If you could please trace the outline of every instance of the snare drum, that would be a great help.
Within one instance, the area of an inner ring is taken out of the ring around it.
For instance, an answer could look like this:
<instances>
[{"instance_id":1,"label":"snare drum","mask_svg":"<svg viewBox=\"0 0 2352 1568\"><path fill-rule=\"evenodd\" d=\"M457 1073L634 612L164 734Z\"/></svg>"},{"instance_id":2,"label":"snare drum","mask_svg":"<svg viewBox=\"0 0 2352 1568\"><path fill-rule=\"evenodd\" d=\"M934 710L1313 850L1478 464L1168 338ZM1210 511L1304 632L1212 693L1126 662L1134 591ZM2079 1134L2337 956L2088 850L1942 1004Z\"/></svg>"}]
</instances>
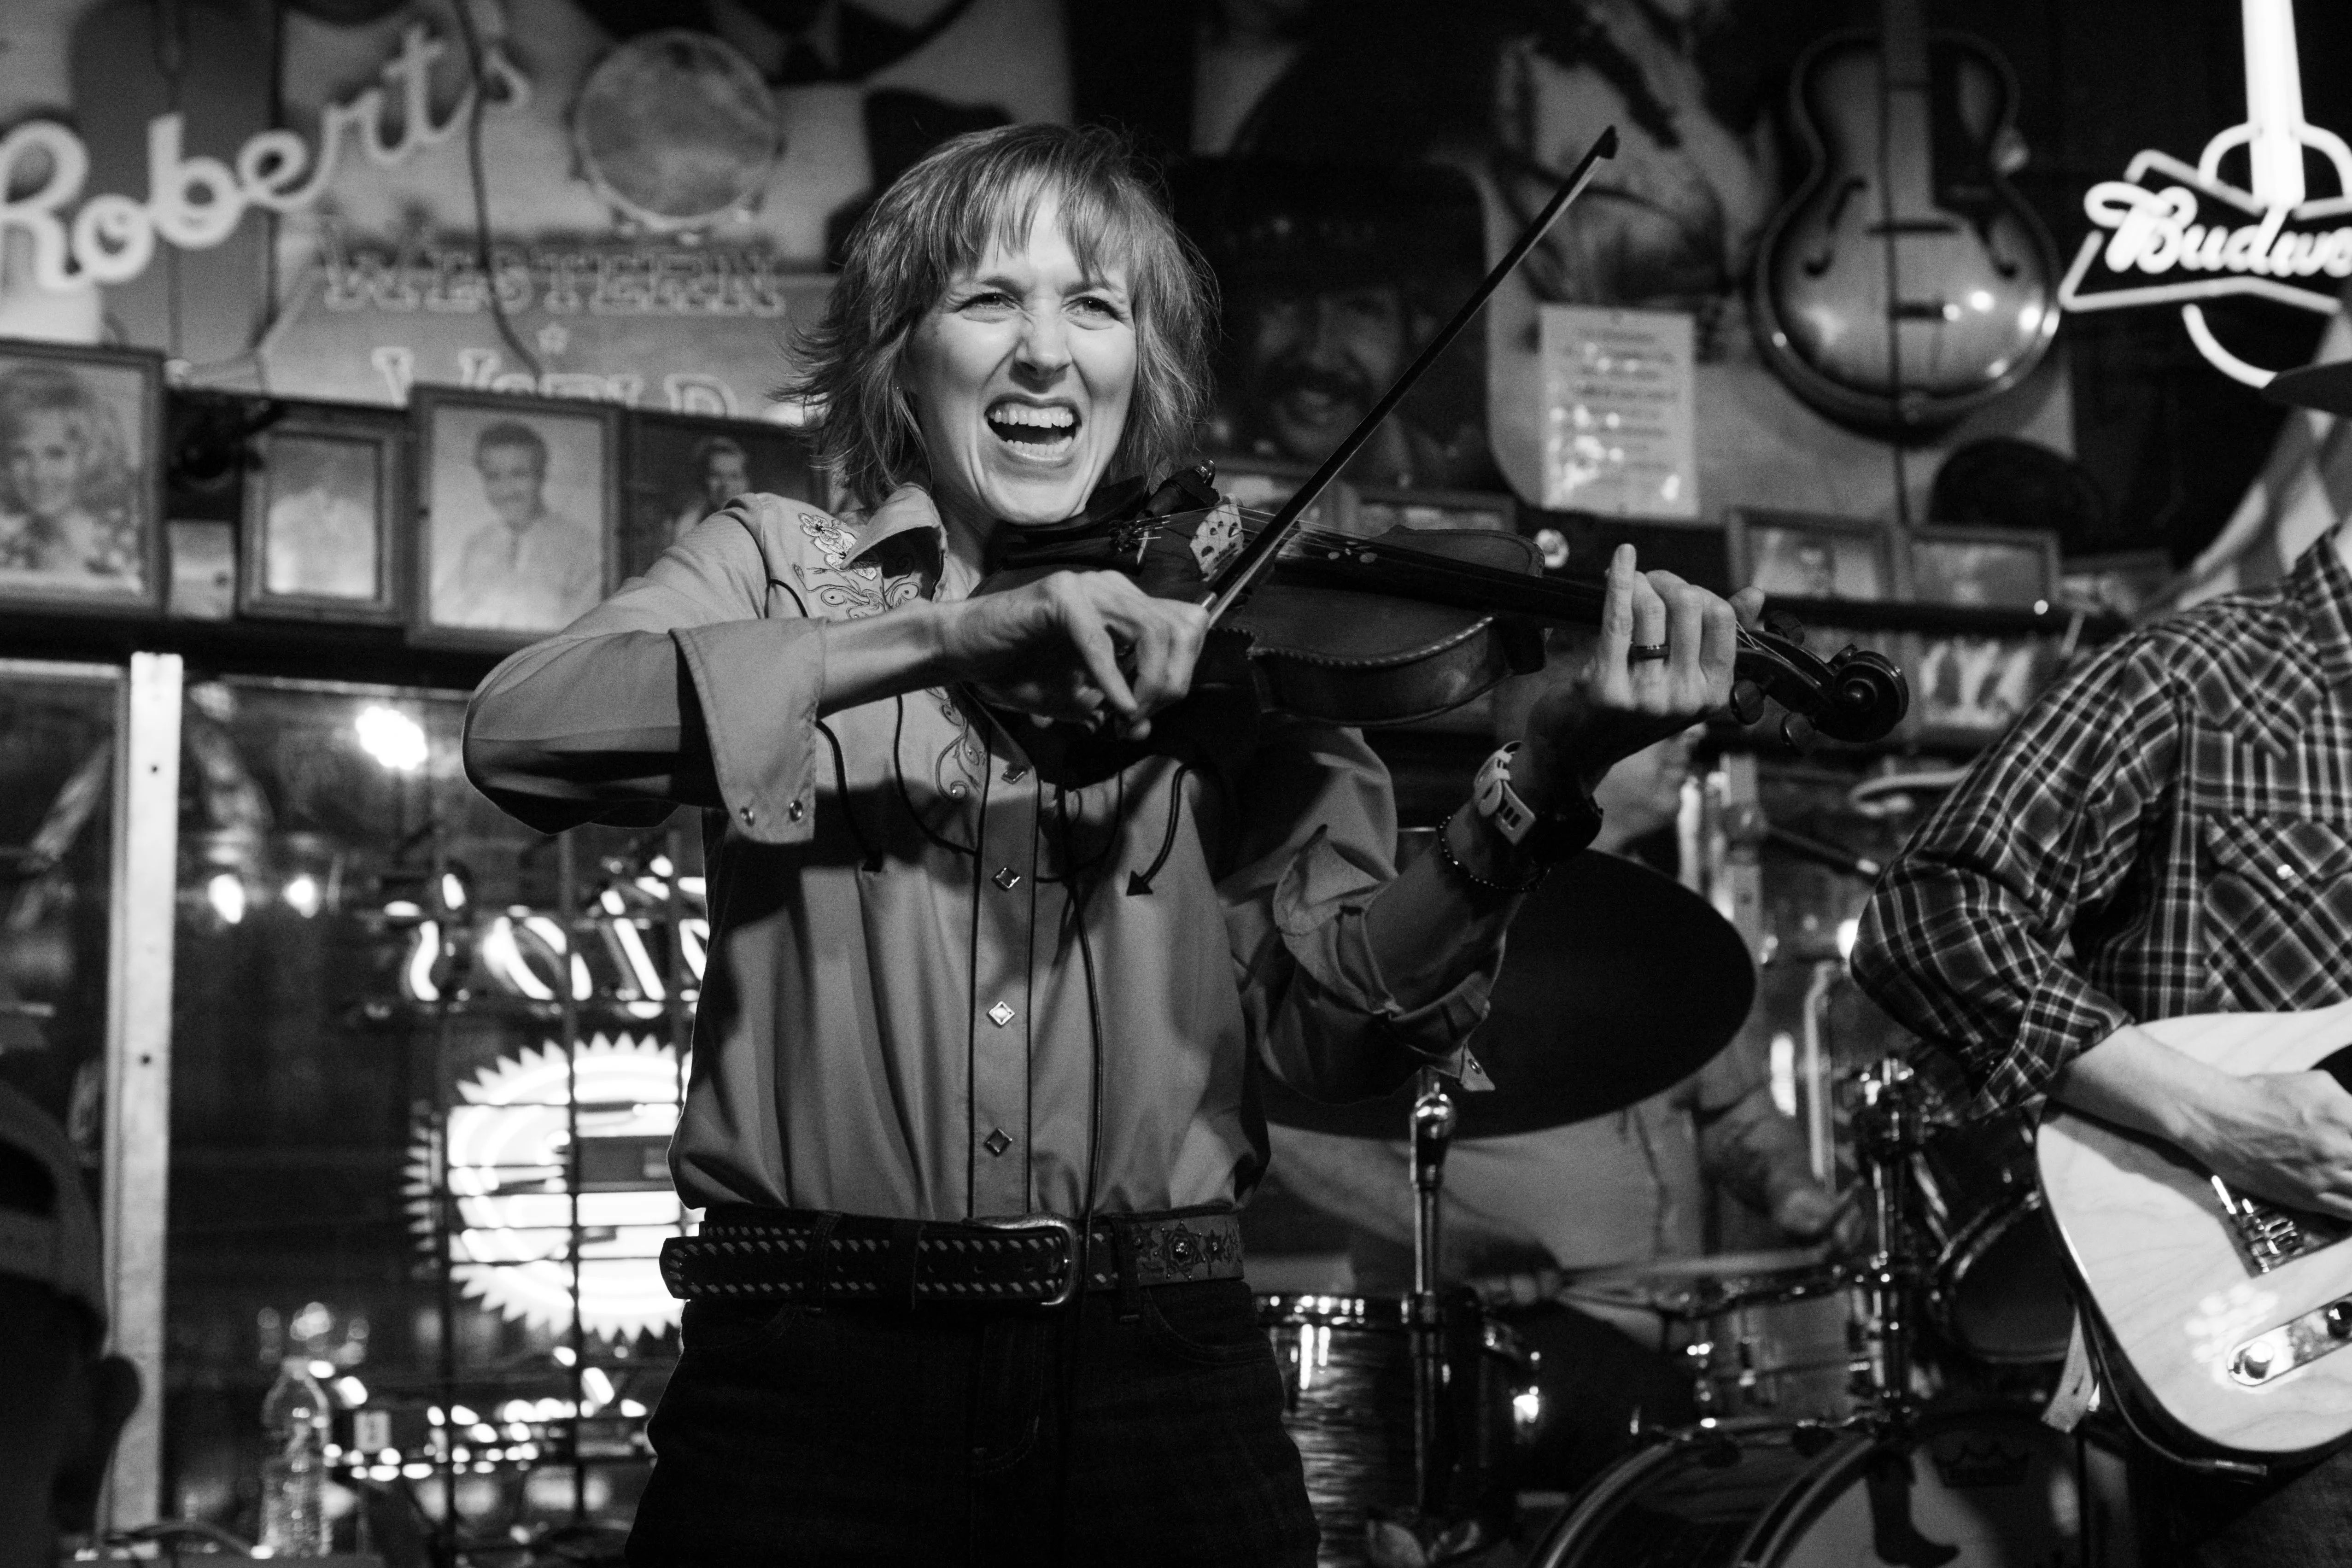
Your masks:
<instances>
[{"instance_id":1,"label":"snare drum","mask_svg":"<svg viewBox=\"0 0 2352 1568\"><path fill-rule=\"evenodd\" d=\"M2074 1316L2057 1243L2043 1215L2036 1177L2032 1121L2022 1112L2003 1113L1941 1130L1912 1155L1921 1224L1935 1244L1934 1287L1928 1305L1935 1324L1956 1348L1984 1362L2006 1364L2055 1363L2065 1355Z\"/></svg>"},{"instance_id":2,"label":"snare drum","mask_svg":"<svg viewBox=\"0 0 2352 1568\"><path fill-rule=\"evenodd\" d=\"M1845 1568L1888 1563L1941 1563L1952 1568L2026 1568L2083 1562L2084 1509L2070 1441L2021 1413L1984 1411L1924 1417L1913 1445L1897 1447L1816 1426L1747 1422L1689 1430L1629 1457L1602 1475L1554 1525L1528 1561L1530 1568ZM2109 1531L2120 1536L2119 1509L2104 1497L2096 1504ZM2101 1563L2130 1561L2112 1540L2096 1556ZM2121 1466L2108 1465L2117 1485Z\"/></svg>"},{"instance_id":3,"label":"snare drum","mask_svg":"<svg viewBox=\"0 0 2352 1568\"><path fill-rule=\"evenodd\" d=\"M1286 1386L1285 1425L1303 1459L1309 1498L1322 1532L1319 1564L1352 1567L1367 1562L1367 1525L1379 1511L1408 1509L1416 1504L1412 1346L1407 1303L1395 1298L1259 1295L1259 1320L1272 1337ZM1440 1332L1444 1350L1444 1391L1436 1453L1452 1516L1483 1521L1493 1540L1508 1533L1516 1504L1515 1452L1540 1420L1533 1355L1508 1327L1486 1317L1465 1292L1447 1299Z\"/></svg>"},{"instance_id":4,"label":"snare drum","mask_svg":"<svg viewBox=\"0 0 2352 1568\"><path fill-rule=\"evenodd\" d=\"M1706 1416L1836 1421L1856 1413L1855 1379L1866 1367L1862 1332L1868 1320L1866 1296L1837 1268L1826 1266L1731 1279L1691 1297L1680 1314L1689 1325L1682 1350L1692 1370L1698 1409Z\"/></svg>"}]
</instances>

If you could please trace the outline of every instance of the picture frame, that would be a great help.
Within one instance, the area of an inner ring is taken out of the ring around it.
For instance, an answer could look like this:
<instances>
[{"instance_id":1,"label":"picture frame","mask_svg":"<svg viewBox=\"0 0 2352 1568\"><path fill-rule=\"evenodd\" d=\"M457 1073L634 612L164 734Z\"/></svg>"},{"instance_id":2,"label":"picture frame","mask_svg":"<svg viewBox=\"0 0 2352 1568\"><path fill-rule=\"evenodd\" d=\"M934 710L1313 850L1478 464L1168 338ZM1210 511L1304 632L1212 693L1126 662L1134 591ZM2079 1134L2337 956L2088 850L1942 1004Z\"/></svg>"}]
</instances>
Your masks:
<instances>
[{"instance_id":1,"label":"picture frame","mask_svg":"<svg viewBox=\"0 0 2352 1568\"><path fill-rule=\"evenodd\" d=\"M419 385L412 389L408 414L415 465L409 638L420 645L510 651L557 631L602 600L617 579L623 412L614 405Z\"/></svg>"},{"instance_id":2,"label":"picture frame","mask_svg":"<svg viewBox=\"0 0 2352 1568\"><path fill-rule=\"evenodd\" d=\"M1350 531L1371 537L1394 529L1482 529L1510 533L1517 531L1517 509L1512 497L1501 493L1420 489L1351 486L1352 512Z\"/></svg>"},{"instance_id":3,"label":"picture frame","mask_svg":"<svg viewBox=\"0 0 2352 1568\"><path fill-rule=\"evenodd\" d=\"M237 613L258 617L395 625L406 616L402 593L409 509L406 419L395 411L303 405L249 439L250 462L244 476L237 588Z\"/></svg>"},{"instance_id":4,"label":"picture frame","mask_svg":"<svg viewBox=\"0 0 2352 1568\"><path fill-rule=\"evenodd\" d=\"M1735 508L1726 513L1726 540L1731 583L1735 589L1756 585L1773 597L1810 600L1885 601L1898 595L1895 555L1889 530L1877 521L1779 510Z\"/></svg>"},{"instance_id":5,"label":"picture frame","mask_svg":"<svg viewBox=\"0 0 2352 1568\"><path fill-rule=\"evenodd\" d=\"M736 420L669 413L632 411L628 416L624 473L624 512L618 571L623 578L639 575L673 542L709 513L741 493L770 493L830 511L828 484L816 464L813 432L802 427L759 420Z\"/></svg>"},{"instance_id":6,"label":"picture frame","mask_svg":"<svg viewBox=\"0 0 2352 1568\"><path fill-rule=\"evenodd\" d=\"M150 351L0 340L0 606L67 614L155 617L163 616L169 588L164 528L163 355Z\"/></svg>"},{"instance_id":7,"label":"picture frame","mask_svg":"<svg viewBox=\"0 0 2352 1568\"><path fill-rule=\"evenodd\" d=\"M1912 693L1912 708L1904 726L1905 736L1916 744L1973 751L1999 737L2059 673L2063 660L2058 640L2033 634L1989 637L1965 633L1910 633L1903 638L1902 664Z\"/></svg>"},{"instance_id":8,"label":"picture frame","mask_svg":"<svg viewBox=\"0 0 2352 1568\"><path fill-rule=\"evenodd\" d=\"M1902 579L1906 596L1921 604L2031 609L2052 601L2058 587L2058 555L2056 536L2041 531L1950 526L1924 526L1910 530L1903 542Z\"/></svg>"}]
</instances>

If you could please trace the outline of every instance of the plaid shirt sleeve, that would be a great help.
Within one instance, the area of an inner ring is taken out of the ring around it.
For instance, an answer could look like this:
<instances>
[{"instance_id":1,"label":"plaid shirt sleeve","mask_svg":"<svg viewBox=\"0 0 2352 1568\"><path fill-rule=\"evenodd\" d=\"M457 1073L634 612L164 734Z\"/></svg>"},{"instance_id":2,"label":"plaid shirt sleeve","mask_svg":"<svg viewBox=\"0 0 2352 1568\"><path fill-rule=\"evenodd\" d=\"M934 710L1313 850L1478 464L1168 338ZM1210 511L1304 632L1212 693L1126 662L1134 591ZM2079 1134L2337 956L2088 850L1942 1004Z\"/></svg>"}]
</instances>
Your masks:
<instances>
[{"instance_id":1,"label":"plaid shirt sleeve","mask_svg":"<svg viewBox=\"0 0 2352 1568\"><path fill-rule=\"evenodd\" d=\"M2115 643L2042 697L1979 761L1885 872L1864 913L1852 959L1855 979L1896 1020L1957 1058L1977 1091L1979 1110L2032 1104L2075 1056L2135 1019L2125 1007L2090 984L2074 965L2068 936L2086 919L2106 928L2127 903L2168 809L2168 787L2182 721L2147 638Z\"/></svg>"}]
</instances>

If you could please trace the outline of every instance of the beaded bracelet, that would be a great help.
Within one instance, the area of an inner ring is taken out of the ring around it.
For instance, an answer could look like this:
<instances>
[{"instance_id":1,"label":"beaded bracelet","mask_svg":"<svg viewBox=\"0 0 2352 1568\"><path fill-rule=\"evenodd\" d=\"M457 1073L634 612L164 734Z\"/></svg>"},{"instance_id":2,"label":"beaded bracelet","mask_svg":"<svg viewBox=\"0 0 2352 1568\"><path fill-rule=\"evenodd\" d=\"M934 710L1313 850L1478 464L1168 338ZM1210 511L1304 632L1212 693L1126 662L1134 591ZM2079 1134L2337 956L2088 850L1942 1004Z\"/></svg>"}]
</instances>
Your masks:
<instances>
[{"instance_id":1,"label":"beaded bracelet","mask_svg":"<svg viewBox=\"0 0 2352 1568\"><path fill-rule=\"evenodd\" d=\"M1549 863L1539 863L1533 876L1522 884L1508 884L1496 882L1472 870L1454 855L1449 842L1450 826L1459 808L1440 824L1435 837L1437 852L1444 863L1463 878L1479 888L1506 894L1521 894L1531 890L1542 881L1550 868Z\"/></svg>"}]
</instances>

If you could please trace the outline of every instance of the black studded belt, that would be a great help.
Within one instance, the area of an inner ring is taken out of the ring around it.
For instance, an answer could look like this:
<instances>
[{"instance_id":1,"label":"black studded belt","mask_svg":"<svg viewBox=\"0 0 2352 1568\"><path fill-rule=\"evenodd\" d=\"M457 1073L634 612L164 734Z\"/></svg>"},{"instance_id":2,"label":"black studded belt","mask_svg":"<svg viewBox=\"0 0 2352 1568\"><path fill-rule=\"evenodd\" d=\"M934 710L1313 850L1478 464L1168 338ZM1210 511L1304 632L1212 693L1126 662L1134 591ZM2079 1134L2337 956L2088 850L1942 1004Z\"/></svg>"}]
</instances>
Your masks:
<instances>
[{"instance_id":1,"label":"black studded belt","mask_svg":"<svg viewBox=\"0 0 2352 1568\"><path fill-rule=\"evenodd\" d=\"M1070 1217L1041 1215L960 1222L900 1220L826 1211L714 1205L697 1236L665 1241L660 1266L669 1293L679 1299L893 1304L1059 1305L1076 1295L1078 1226ZM1155 1213L1096 1216L1087 1251L1087 1289L1125 1290L1242 1277L1242 1252L1236 1215L1221 1205Z\"/></svg>"}]
</instances>

